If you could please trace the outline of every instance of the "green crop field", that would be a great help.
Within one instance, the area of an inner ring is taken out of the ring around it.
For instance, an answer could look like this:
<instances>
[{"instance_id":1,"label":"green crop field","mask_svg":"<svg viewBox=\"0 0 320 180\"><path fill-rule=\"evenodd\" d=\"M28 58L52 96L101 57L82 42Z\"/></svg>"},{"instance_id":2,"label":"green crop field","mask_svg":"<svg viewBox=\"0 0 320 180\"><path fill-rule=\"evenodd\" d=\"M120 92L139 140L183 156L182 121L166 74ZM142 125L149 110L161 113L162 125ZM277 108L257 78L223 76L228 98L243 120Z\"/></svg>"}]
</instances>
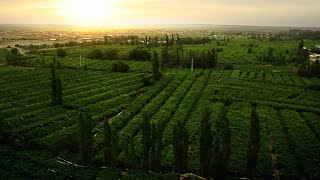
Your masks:
<instances>
[{"instance_id":1,"label":"green crop field","mask_svg":"<svg viewBox=\"0 0 320 180\"><path fill-rule=\"evenodd\" d=\"M223 45L218 46L216 39L206 45L185 45L184 50L208 50L221 47L223 51L218 53L218 66L212 69L198 69L164 68L161 80L148 83L146 79L152 78L153 66L152 61L134 61L128 59L128 53L137 47L126 45L102 45L82 48L78 47L66 48L67 58L56 58L56 49L45 49L47 55L31 54L26 55L27 66L0 66L0 103L1 131L6 131L5 138L12 139L0 148L0 179L42 179L47 176L56 179L179 179L179 175L171 173L175 162L175 133L173 129L178 126L183 126L186 134L186 172L200 174L202 149L203 119L208 119L210 132L213 138L211 158L220 164L211 166L223 169L228 178L249 177L253 179L271 179L279 177L285 179L318 179L320 174L320 91L316 88L320 83L320 78L298 76L294 65L289 59L296 54L298 41L291 40L283 41L262 41L236 37ZM144 144L145 140L145 119L162 134L156 140L161 146L158 162L161 171L152 173L142 170L140 160L146 156ZM79 114L84 111L89 115L93 125L92 136L93 140L92 165L80 166L79 147L80 135ZM114 169L105 167L105 125L106 121L110 122L111 129L118 142L116 159L119 165ZM86 56L94 48L119 50L121 62L130 66L129 71L125 73L113 72L113 65L120 60L91 59ZM51 71L49 67L54 57L59 63L56 72L62 83L63 105L52 105ZM275 54L283 53L288 64L284 66L275 66L259 61L258 57L268 53L268 47L273 47ZM306 41L306 46L312 47L320 41ZM221 67L226 64L233 64L233 70L226 70ZM150 48L161 54L162 46ZM247 44L253 44L253 52L249 54ZM120 173L129 167L127 174ZM1 55L6 53L0 50Z\"/></svg>"}]
</instances>

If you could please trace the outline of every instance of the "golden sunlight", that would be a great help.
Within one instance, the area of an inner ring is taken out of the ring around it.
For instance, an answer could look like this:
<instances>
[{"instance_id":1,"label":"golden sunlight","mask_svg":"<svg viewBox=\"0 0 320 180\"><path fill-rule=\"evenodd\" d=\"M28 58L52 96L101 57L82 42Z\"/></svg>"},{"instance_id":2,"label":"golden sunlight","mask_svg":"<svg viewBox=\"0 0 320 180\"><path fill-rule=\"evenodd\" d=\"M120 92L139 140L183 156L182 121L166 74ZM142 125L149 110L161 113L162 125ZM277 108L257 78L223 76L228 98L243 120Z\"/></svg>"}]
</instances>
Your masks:
<instances>
[{"instance_id":1,"label":"golden sunlight","mask_svg":"<svg viewBox=\"0 0 320 180\"><path fill-rule=\"evenodd\" d=\"M118 10L116 6L117 0L63 0L61 6L62 14L68 18L71 18L74 22L75 23L81 25L93 25L105 24L109 23L104 21L106 21L116 14Z\"/></svg>"}]
</instances>

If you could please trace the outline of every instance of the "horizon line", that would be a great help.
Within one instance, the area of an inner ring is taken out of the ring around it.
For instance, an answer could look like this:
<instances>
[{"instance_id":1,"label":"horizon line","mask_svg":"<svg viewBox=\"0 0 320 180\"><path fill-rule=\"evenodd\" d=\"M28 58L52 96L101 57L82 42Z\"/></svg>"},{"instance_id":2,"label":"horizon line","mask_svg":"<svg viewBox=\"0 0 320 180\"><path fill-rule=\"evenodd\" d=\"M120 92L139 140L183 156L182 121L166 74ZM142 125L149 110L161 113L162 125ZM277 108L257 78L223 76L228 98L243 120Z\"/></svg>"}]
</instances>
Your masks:
<instances>
[{"instance_id":1,"label":"horizon line","mask_svg":"<svg viewBox=\"0 0 320 180\"><path fill-rule=\"evenodd\" d=\"M134 26L138 27L142 27L163 26L236 26L255 27L273 27L292 28L320 28L320 26L303 26L295 25L297 26L291 25L260 25L240 24L221 24L201 23L188 23L184 24L170 23L166 24L162 23L156 24L115 24L105 25L107 24L101 25L89 25L69 24L57 24L51 23L53 24L37 23L0 23L0 25L21 25L26 26L24 25L51 26L66 26L85 27L100 27L98 28L105 27L130 27Z\"/></svg>"}]
</instances>

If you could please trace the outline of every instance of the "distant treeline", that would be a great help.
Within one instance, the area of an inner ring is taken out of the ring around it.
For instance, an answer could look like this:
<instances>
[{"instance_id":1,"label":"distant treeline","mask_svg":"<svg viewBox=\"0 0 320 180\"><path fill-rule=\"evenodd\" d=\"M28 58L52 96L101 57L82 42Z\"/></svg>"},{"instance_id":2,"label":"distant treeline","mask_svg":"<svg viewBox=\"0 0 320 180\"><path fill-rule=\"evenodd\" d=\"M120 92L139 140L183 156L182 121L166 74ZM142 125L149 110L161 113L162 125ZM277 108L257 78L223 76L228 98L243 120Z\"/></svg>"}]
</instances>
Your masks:
<instances>
[{"instance_id":1,"label":"distant treeline","mask_svg":"<svg viewBox=\"0 0 320 180\"><path fill-rule=\"evenodd\" d=\"M173 47L166 46L162 48L161 55L161 62L163 66L168 67L178 67L187 68L191 67L196 68L213 68L217 65L217 61L218 57L216 49L208 50L185 50L182 45L178 46L171 46Z\"/></svg>"},{"instance_id":2,"label":"distant treeline","mask_svg":"<svg viewBox=\"0 0 320 180\"><path fill-rule=\"evenodd\" d=\"M275 41L294 40L308 39L311 40L320 40L320 31L303 30L297 29L293 29L286 32L268 33L259 33L253 32L250 34L252 39L264 40L271 41Z\"/></svg>"}]
</instances>

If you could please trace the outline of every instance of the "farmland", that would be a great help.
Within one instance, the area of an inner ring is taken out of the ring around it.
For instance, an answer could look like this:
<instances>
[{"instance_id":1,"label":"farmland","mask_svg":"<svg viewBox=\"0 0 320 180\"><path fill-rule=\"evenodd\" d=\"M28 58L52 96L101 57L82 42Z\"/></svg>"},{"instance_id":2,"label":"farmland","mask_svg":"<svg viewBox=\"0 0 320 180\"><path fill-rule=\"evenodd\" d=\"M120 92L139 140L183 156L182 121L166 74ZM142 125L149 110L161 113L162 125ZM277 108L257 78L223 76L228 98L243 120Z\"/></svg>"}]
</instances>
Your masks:
<instances>
[{"instance_id":1,"label":"farmland","mask_svg":"<svg viewBox=\"0 0 320 180\"><path fill-rule=\"evenodd\" d=\"M270 179L277 178L292 179L297 178L316 179L320 177L320 91L316 88L320 83L320 79L315 77L299 77L296 72L297 68L290 59L296 55L298 40L275 41L259 41L244 37L234 36L230 41L220 45L223 41L216 39L205 45L184 45L185 50L201 51L221 47L223 51L218 53L218 64L213 68L199 68L192 71L188 68L163 68L161 80L147 83L145 79L151 79L153 70L152 61L142 61L130 60L128 53L139 46L127 45L96 45L81 47L64 47L68 57L62 58L56 57L56 49L49 49L25 55L25 64L18 66L0 66L0 105L1 129L7 129L8 143L0 148L0 178L22 178L41 179L45 177L87 179L122 177L120 170L133 169L126 177L136 179L140 177L160 179L160 172L168 175L164 177L175 179L177 174L170 174L175 162L175 127L183 126L186 135L186 172L200 174L201 139L203 119L208 119L210 132L214 140L211 157L216 165L212 165L212 169L223 170L216 177L238 178L247 177L255 179ZM68 162L80 164L79 151L79 114L85 111L89 115L93 125L93 149L91 165L79 168ZM145 137L146 119L151 127L155 127L160 134L154 141L161 143L158 171L152 175L142 171L140 159L145 157ZM116 157L118 170L100 168L105 166L104 152L105 144L105 122L110 122L111 129L118 142ZM51 72L49 67L54 58L61 64L55 71L61 80L63 89L63 104L58 106L52 105ZM119 59L112 60L88 58L88 54L94 49L117 49ZM274 48L274 54L284 54L286 65L276 66L260 61L258 57L266 55L270 47ZM119 61L130 66L127 73L113 72L113 65ZM306 39L305 46L311 47L320 42ZM162 45L150 48L158 53L162 53ZM253 52L249 54L247 44L253 44ZM222 68L227 64L233 64L233 69Z\"/></svg>"}]
</instances>

